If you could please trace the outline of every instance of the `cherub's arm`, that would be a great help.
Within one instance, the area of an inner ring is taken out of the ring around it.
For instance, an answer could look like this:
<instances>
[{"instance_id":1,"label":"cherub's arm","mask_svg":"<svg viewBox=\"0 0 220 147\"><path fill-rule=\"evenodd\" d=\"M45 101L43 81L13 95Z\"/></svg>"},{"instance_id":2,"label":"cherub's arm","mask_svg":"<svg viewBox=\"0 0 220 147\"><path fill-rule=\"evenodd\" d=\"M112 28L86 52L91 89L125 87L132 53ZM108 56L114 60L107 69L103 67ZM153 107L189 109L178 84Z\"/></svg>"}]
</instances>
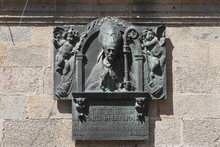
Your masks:
<instances>
[{"instance_id":1,"label":"cherub's arm","mask_svg":"<svg viewBox=\"0 0 220 147\"><path fill-rule=\"evenodd\" d=\"M53 39L53 43L56 49L60 48L66 41L67 40L63 39L59 41L55 39Z\"/></svg>"},{"instance_id":2,"label":"cherub's arm","mask_svg":"<svg viewBox=\"0 0 220 147\"><path fill-rule=\"evenodd\" d=\"M158 40L157 39L155 36L151 41L148 41L144 40L142 44L142 47L147 47L151 45L156 44Z\"/></svg>"}]
</instances>

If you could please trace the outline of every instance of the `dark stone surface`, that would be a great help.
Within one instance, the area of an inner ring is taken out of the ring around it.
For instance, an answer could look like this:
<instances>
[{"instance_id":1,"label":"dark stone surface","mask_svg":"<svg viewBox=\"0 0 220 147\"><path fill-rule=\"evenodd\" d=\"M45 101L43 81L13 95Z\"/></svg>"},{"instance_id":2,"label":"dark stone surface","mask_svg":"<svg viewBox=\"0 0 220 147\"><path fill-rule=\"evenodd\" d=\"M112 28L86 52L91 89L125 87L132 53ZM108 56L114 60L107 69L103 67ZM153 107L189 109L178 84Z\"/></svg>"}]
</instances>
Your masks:
<instances>
[{"instance_id":1,"label":"dark stone surface","mask_svg":"<svg viewBox=\"0 0 220 147\"><path fill-rule=\"evenodd\" d=\"M104 100L105 99L103 96L103 100L89 100L87 102L88 112L84 120L80 121L78 118L78 113L76 110L76 105L73 101L72 113L73 111L73 139L76 140L144 140L148 139L149 135L148 117L146 116L142 122L136 119L138 114L135 108L135 100Z\"/></svg>"}]
</instances>

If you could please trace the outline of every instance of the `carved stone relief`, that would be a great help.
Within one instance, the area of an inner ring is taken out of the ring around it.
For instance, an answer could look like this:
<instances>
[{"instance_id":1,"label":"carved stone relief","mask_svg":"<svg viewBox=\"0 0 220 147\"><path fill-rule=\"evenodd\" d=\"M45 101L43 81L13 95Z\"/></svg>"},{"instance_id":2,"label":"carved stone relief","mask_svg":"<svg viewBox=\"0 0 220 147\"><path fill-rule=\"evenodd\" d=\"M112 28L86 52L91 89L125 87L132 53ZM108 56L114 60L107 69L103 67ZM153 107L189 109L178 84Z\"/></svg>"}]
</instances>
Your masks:
<instances>
[{"instance_id":1,"label":"carved stone relief","mask_svg":"<svg viewBox=\"0 0 220 147\"><path fill-rule=\"evenodd\" d=\"M90 122L91 118L101 114L102 105L94 104L98 98L103 105L117 105L117 101L129 103L126 107L132 112L126 117L133 118L125 123L120 114L115 113L109 114L118 121L120 127L124 122L129 130L129 124L134 125L141 122L142 127L148 129L147 116L147 99L162 99L166 98L166 67L165 26L163 25L156 27L135 26L121 19L109 17L105 17L93 21L84 27L80 26L72 26L56 27L54 30L54 38L53 42L55 49L55 72L54 76L55 82L55 100L72 100L73 104L72 108L73 112L78 114L73 114L73 119L77 122L73 128L73 139L99 140L103 140L101 133L94 138L86 133L80 135L79 131L85 130L79 127L86 127L85 124L100 127L99 122ZM112 134L116 133L122 140L126 139L145 139L149 136L147 130L141 132L142 137L132 136L138 133L134 129L133 133L128 130L128 134L113 129ZM109 139L115 139L111 134L101 129ZM100 123L105 120L104 116L100 116ZM111 127L113 122L109 121L107 124ZM94 109L99 113L90 112ZM108 109L115 108L108 106ZM97 134L98 132L91 133ZM133 108L131 109L130 104Z\"/></svg>"}]
</instances>

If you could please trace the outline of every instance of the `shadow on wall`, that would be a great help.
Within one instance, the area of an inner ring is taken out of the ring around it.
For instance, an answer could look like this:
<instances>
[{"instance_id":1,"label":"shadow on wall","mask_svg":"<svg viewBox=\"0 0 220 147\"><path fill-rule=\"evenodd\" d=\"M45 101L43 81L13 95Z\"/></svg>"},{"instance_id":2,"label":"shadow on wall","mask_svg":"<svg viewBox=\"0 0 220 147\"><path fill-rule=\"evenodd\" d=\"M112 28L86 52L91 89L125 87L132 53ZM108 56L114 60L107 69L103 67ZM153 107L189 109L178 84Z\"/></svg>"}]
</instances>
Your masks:
<instances>
[{"instance_id":1,"label":"shadow on wall","mask_svg":"<svg viewBox=\"0 0 220 147\"><path fill-rule=\"evenodd\" d=\"M174 48L173 44L169 38L167 38L166 41L166 63L167 69L166 67L167 77L167 99L165 100L150 100L148 103L148 108L149 124L150 128L149 133L150 133L150 137L149 141L76 141L75 144L76 147L81 147L81 146L85 147L89 146L104 147L102 146L109 147L107 146L112 147L112 146L117 147L123 146L124 147L137 147L145 146L143 147L150 146L154 146L155 144L155 125L156 121L161 121L160 115L173 115L173 89L172 60L172 52ZM71 110L71 101L58 101L57 103L57 107L60 113L72 113Z\"/></svg>"}]
</instances>

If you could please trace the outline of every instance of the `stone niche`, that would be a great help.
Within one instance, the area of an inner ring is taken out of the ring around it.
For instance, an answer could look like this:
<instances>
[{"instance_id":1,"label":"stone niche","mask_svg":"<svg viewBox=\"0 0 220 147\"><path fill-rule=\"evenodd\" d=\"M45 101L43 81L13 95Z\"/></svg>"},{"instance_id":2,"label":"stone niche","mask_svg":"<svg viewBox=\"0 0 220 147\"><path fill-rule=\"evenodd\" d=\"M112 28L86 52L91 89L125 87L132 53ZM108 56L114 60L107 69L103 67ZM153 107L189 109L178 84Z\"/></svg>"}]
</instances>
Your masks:
<instances>
[{"instance_id":1,"label":"stone niche","mask_svg":"<svg viewBox=\"0 0 220 147\"><path fill-rule=\"evenodd\" d=\"M149 139L149 129L147 111L147 100L152 99L157 100L166 98L166 65L165 61L166 57L165 38L165 26L161 25L156 27L135 26L121 19L109 17L104 17L93 21L85 26L62 26L54 28L54 61L55 65L54 78L54 100L72 100L73 140L144 140Z\"/></svg>"}]
</instances>

